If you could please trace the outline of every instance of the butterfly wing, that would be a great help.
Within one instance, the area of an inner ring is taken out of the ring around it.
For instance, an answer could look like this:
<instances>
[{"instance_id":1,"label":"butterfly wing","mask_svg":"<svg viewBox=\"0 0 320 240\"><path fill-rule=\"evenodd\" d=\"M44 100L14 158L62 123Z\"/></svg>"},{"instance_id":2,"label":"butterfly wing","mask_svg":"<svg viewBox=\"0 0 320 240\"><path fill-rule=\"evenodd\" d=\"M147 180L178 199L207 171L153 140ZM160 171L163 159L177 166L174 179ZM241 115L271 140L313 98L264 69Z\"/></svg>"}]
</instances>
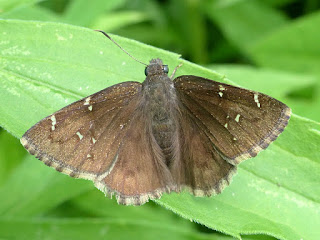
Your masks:
<instances>
[{"instance_id":1,"label":"butterfly wing","mask_svg":"<svg viewBox=\"0 0 320 240\"><path fill-rule=\"evenodd\" d=\"M88 179L94 181L97 188L110 195L115 194L119 203L129 205L141 205L150 199L159 198L163 192L169 192L172 188L172 180L170 172L165 165L161 151L153 138L148 127L148 119L144 115L143 109L137 109L145 105L141 102L141 84L134 82L126 82L108 88L76 102L43 119L26 132L20 140L27 150L48 165L73 177Z\"/></svg>"},{"instance_id":2,"label":"butterfly wing","mask_svg":"<svg viewBox=\"0 0 320 240\"><path fill-rule=\"evenodd\" d=\"M141 109L136 112L131 125L129 126L123 141L116 155L117 160L111 172L100 177L96 183L97 188L110 195L115 195L117 199L118 203L128 205L142 205L150 199L160 198L163 192L169 192L174 189L171 173L165 164L165 161L161 150L154 140L149 128L151 124L147 123L150 119L144 116L144 111ZM145 106L142 103L142 108Z\"/></svg>"},{"instance_id":3,"label":"butterfly wing","mask_svg":"<svg viewBox=\"0 0 320 240\"><path fill-rule=\"evenodd\" d=\"M177 189L186 188L196 196L208 196L220 193L230 182L232 177L236 172L237 167L224 160L220 154L216 150L210 139L197 123L198 119L191 113L181 105L180 111L181 113L179 120L180 144L179 150L170 168L173 177L179 188Z\"/></svg>"},{"instance_id":4,"label":"butterfly wing","mask_svg":"<svg viewBox=\"0 0 320 240\"><path fill-rule=\"evenodd\" d=\"M26 149L46 164L60 171L73 177L89 179L94 181L98 176L110 170L116 161L115 157L121 143L125 134L131 118L140 101L141 83L135 82L125 82L105 89L90 96L67 106L40 121L26 132L21 139L21 142Z\"/></svg>"},{"instance_id":5,"label":"butterfly wing","mask_svg":"<svg viewBox=\"0 0 320 240\"><path fill-rule=\"evenodd\" d=\"M264 94L236 87L199 77L186 75L178 77L173 81L181 104L188 114L194 118L196 124L200 131L203 131L211 142L213 147L219 152L221 156L232 164L235 165L244 160L257 155L261 150L266 148L271 142L275 140L284 129L287 124L290 117L291 111L286 105L271 97Z\"/></svg>"}]
</instances>

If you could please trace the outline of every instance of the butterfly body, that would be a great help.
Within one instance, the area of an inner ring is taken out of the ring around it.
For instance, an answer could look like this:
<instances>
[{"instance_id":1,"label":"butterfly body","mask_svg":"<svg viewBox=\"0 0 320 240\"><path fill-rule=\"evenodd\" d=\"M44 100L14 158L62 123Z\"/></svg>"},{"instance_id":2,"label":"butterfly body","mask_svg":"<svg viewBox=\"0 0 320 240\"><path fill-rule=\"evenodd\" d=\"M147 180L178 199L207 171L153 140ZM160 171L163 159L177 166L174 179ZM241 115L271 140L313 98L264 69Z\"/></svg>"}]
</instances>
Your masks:
<instances>
[{"instance_id":1,"label":"butterfly body","mask_svg":"<svg viewBox=\"0 0 320 240\"><path fill-rule=\"evenodd\" d=\"M108 195L115 195L119 203L127 205L140 205L151 199L160 198L162 194L186 189L196 196L208 196L219 193L228 185L240 162L256 155L278 137L288 123L292 111L286 105L264 94L240 88L191 75L184 75L171 80L168 76L167 66L159 59L152 59L146 69L146 79L142 84L138 82L126 82L114 85L69 105L38 122L23 135L21 142L26 149L49 166L73 177L92 180L99 189Z\"/></svg>"},{"instance_id":2,"label":"butterfly body","mask_svg":"<svg viewBox=\"0 0 320 240\"><path fill-rule=\"evenodd\" d=\"M173 82L168 76L166 72L163 69L163 62L159 59L152 59L146 73L147 76L142 85L143 96L144 98L141 105L149 122L147 125L151 127L152 139L161 149L161 154L165 160L166 165L169 166L173 159L173 150L175 147L174 145L178 139L174 139L179 135L177 127L178 125L177 119L178 111L177 107L178 105L176 93Z\"/></svg>"}]
</instances>

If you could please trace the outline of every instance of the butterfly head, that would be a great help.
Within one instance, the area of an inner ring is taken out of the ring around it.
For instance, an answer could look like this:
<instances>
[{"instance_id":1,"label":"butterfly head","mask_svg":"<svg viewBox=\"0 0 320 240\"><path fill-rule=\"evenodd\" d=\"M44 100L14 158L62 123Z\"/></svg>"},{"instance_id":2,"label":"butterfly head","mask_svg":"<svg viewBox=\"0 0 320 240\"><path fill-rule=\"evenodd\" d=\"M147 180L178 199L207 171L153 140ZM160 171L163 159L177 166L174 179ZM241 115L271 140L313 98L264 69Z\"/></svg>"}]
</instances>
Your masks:
<instances>
[{"instance_id":1,"label":"butterfly head","mask_svg":"<svg viewBox=\"0 0 320 240\"><path fill-rule=\"evenodd\" d=\"M163 65L163 63L161 59L152 59L149 64L145 69L145 75L148 76L157 75L168 74L169 68L168 70L168 65Z\"/></svg>"}]
</instances>

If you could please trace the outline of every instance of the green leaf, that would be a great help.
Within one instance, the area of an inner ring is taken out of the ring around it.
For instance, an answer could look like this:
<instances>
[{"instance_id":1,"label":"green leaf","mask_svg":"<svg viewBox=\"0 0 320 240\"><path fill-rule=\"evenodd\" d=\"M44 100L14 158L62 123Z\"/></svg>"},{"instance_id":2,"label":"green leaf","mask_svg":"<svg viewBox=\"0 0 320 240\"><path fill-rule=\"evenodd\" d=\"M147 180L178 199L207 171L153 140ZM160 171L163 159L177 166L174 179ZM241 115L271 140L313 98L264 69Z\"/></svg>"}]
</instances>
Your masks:
<instances>
[{"instance_id":1,"label":"green leaf","mask_svg":"<svg viewBox=\"0 0 320 240\"><path fill-rule=\"evenodd\" d=\"M41 7L37 5L27 5L15 9L9 12L6 12L0 15L2 19L14 19L27 20L56 21L61 21L61 20L60 16L49 10L43 7Z\"/></svg>"},{"instance_id":2,"label":"green leaf","mask_svg":"<svg viewBox=\"0 0 320 240\"><path fill-rule=\"evenodd\" d=\"M0 13L5 12L11 11L12 10L16 8L22 7L27 5L31 5L40 1L41 0L9 0L11 1L5 0L0 0Z\"/></svg>"},{"instance_id":3,"label":"green leaf","mask_svg":"<svg viewBox=\"0 0 320 240\"><path fill-rule=\"evenodd\" d=\"M216 24L217 24L224 35L231 43L238 47L240 51L246 51L253 44L266 36L270 32L281 27L287 22L287 18L279 11L266 5L261 1L257 1L253 0L249 1L245 0L235 1L218 1L212 0L209 1L205 10L209 18Z\"/></svg>"},{"instance_id":4,"label":"green leaf","mask_svg":"<svg viewBox=\"0 0 320 240\"><path fill-rule=\"evenodd\" d=\"M189 229L181 229L171 224L165 224L159 225L155 220L154 222L139 220L134 220L118 219L116 220L94 219L26 219L16 220L0 218L0 237L7 239L28 239L39 240L46 239L59 240L64 239L73 240L82 240L93 239L97 240L114 239L173 239L208 240L231 240L234 238L222 236L219 234L210 234L198 233Z\"/></svg>"},{"instance_id":5,"label":"green leaf","mask_svg":"<svg viewBox=\"0 0 320 240\"><path fill-rule=\"evenodd\" d=\"M7 178L15 168L17 166L18 166L21 161L21 159L26 153L19 141L10 134L4 130L0 128L0 181L0 187L2 184Z\"/></svg>"},{"instance_id":6,"label":"green leaf","mask_svg":"<svg viewBox=\"0 0 320 240\"><path fill-rule=\"evenodd\" d=\"M82 180L78 181L67 176L58 173L52 169L44 167L45 165L41 162L37 160L32 156L29 155L23 162L22 164L18 166L5 183L0 188L0 196L6 196L1 200L0 207L0 216L7 217L12 216L16 217L35 216L45 213L65 201L68 200L93 188L93 185L88 181Z\"/></svg>"},{"instance_id":7,"label":"green leaf","mask_svg":"<svg viewBox=\"0 0 320 240\"><path fill-rule=\"evenodd\" d=\"M195 226L192 222L182 218L152 202L138 207L134 206L128 206L120 207L117 204L115 199L111 199L107 198L99 191L93 190L73 199L71 202L72 204L93 216L115 219L138 219L158 222L161 226L162 223L168 224L169 223L173 224L182 228L187 228L191 229Z\"/></svg>"},{"instance_id":8,"label":"green leaf","mask_svg":"<svg viewBox=\"0 0 320 240\"><path fill-rule=\"evenodd\" d=\"M101 14L112 10L121 6L125 3L126 0L107 0L109 1L101 0L91 0L89 5L87 0L73 0L68 7L64 14L65 21L66 21L73 24L84 26L90 26L97 17Z\"/></svg>"},{"instance_id":9,"label":"green leaf","mask_svg":"<svg viewBox=\"0 0 320 240\"><path fill-rule=\"evenodd\" d=\"M320 51L319 45L320 39L320 34L318 27L320 24L320 11L306 16L294 21L282 28L270 34L255 44L250 47L249 51L251 57L258 65L271 68L305 73L306 72L312 72L320 74L320 57L319 59Z\"/></svg>"},{"instance_id":10,"label":"green leaf","mask_svg":"<svg viewBox=\"0 0 320 240\"><path fill-rule=\"evenodd\" d=\"M200 10L204 3L200 0L177 0L175 1L170 1L169 9L171 12L171 16L173 19L172 25L173 23L175 25L176 37L180 38L179 44L184 45L184 48L187 48L190 54L190 58L194 61L203 63L208 62L208 55L206 47L207 45L207 41L205 27L205 20L203 15Z\"/></svg>"},{"instance_id":11,"label":"green leaf","mask_svg":"<svg viewBox=\"0 0 320 240\"><path fill-rule=\"evenodd\" d=\"M123 27L133 24L139 23L148 19L148 16L142 12L134 11L125 11L119 12L119 11L115 13L111 13L103 15L102 15L92 24L92 28L94 29L98 29L103 30L107 32L110 32Z\"/></svg>"},{"instance_id":12,"label":"green leaf","mask_svg":"<svg viewBox=\"0 0 320 240\"><path fill-rule=\"evenodd\" d=\"M0 47L1 58L0 65L0 95L1 107L0 124L16 136L20 136L37 121L73 101L119 82L131 80L144 81L144 66L132 60L111 42L99 33L83 28L54 23L49 23L1 20L0 25L2 32ZM156 202L186 218L239 238L241 234L265 234L282 239L300 239L309 240L318 239L318 227L320 223L319 189L320 159L319 147L320 139L320 124L293 115L288 127L275 143L257 157L240 164L238 175L234 177L233 183L222 194L209 198L197 198L187 193L165 195ZM176 74L193 74L224 82L231 83L224 76L204 68L179 59L177 55L130 40L114 36L115 40L125 49L137 58L145 62L156 57L162 58L172 69L182 61L183 65ZM40 181L32 180L34 172L42 171L30 162L29 173L23 178L31 180L34 186L18 184L12 179L12 188L1 189L1 196L5 195L9 200L1 201L0 205L10 206L10 199L18 199L17 192L35 187L40 194L42 188L45 194L50 194L46 187L55 177L47 178L44 173ZM51 192L63 193L64 186L60 183ZM7 215L15 216L17 211L9 211ZM35 211L26 210L28 217ZM56 176L67 177L57 173ZM54 171L41 165L42 168ZM30 228L33 223L28 223ZM81 181L69 179L77 182Z\"/></svg>"}]
</instances>

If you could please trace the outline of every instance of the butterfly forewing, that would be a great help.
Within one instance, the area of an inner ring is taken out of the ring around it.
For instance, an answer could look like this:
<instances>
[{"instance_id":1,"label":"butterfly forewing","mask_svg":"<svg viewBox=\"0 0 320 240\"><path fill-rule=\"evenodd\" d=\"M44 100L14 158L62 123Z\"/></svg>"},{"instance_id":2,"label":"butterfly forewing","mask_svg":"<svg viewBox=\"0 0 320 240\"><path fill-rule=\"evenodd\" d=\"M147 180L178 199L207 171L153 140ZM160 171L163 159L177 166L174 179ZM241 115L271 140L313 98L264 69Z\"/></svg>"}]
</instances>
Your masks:
<instances>
[{"instance_id":1,"label":"butterfly forewing","mask_svg":"<svg viewBox=\"0 0 320 240\"><path fill-rule=\"evenodd\" d=\"M279 101L264 94L224 84L200 77L192 76L181 76L174 80L179 99L184 108L197 119L196 123L206 134L212 142L215 149L226 159L232 164L236 164L248 158L256 156L258 152L265 148L273 141L277 138L287 124L290 117L291 111L287 106Z\"/></svg>"},{"instance_id":2,"label":"butterfly forewing","mask_svg":"<svg viewBox=\"0 0 320 240\"><path fill-rule=\"evenodd\" d=\"M136 82L125 82L108 88L76 102L64 108L42 120L35 125L25 133L21 140L22 143L27 150L48 165L74 177L86 178L93 180L98 176L108 171L112 166L115 160L114 158L124 135L133 113L139 104L139 94L141 90L141 84Z\"/></svg>"}]
</instances>

